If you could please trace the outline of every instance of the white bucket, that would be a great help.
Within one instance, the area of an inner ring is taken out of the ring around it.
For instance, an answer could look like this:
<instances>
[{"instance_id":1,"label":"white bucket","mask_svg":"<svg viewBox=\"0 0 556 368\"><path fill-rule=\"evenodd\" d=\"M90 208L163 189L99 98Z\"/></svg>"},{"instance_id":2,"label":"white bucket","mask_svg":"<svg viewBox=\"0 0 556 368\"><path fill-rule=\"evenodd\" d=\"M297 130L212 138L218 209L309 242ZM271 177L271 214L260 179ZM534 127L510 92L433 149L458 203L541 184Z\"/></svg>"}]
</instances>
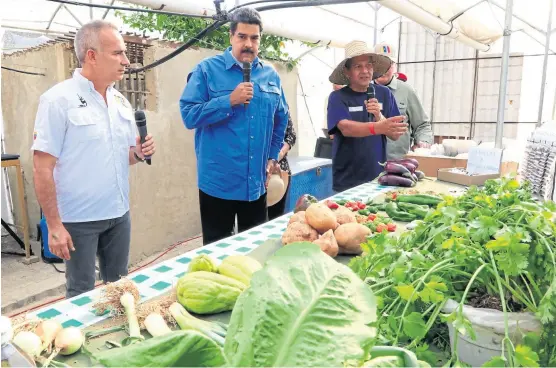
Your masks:
<instances>
[{"instance_id":1,"label":"white bucket","mask_svg":"<svg viewBox=\"0 0 556 368\"><path fill-rule=\"evenodd\" d=\"M504 313L498 310L483 308L475 308L470 306L464 305L463 310L463 316L469 320L476 335L476 340L473 340L467 331L464 336L459 332L457 348L459 359L463 362L472 366L481 366L494 357L502 355L502 341L505 335L505 324ZM508 321L509 337L514 345L521 343L523 336L530 332L541 332L542 326L537 317L532 313L518 313L510 312L508 315ZM442 311L449 314L456 310L459 304L453 300L448 300ZM452 324L448 323L450 342L453 355L454 352L455 330Z\"/></svg>"}]
</instances>

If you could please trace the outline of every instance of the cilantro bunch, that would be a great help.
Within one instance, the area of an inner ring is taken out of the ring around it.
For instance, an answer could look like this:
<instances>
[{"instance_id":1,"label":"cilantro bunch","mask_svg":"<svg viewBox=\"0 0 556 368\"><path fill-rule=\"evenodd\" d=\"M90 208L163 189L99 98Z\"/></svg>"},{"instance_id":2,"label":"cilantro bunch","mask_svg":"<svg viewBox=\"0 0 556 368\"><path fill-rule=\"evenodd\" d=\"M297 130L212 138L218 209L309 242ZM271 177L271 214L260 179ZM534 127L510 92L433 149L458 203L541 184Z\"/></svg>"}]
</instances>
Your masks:
<instances>
[{"instance_id":1,"label":"cilantro bunch","mask_svg":"<svg viewBox=\"0 0 556 368\"><path fill-rule=\"evenodd\" d=\"M503 354L489 362L485 366L556 366L556 225L554 219L555 206L553 202L538 203L533 200L528 184L520 185L513 177L488 181L482 189L473 187L460 197L448 197L435 209L430 211L423 222L412 231L405 232L398 238L382 233L371 238L362 246L365 254L352 260L350 266L372 289L379 298L379 336L384 344L403 345L415 351L420 358L436 364L426 342L432 342L441 347L446 347L446 321L461 333L475 337L471 324L464 316L462 308L472 300L495 300L503 312L533 312L543 325L541 334L524 336L516 347L510 338L507 318L505 338L502 343ZM443 308L449 299L458 303L458 308L450 314L443 313ZM460 364L456 346L451 362Z\"/></svg>"}]
</instances>

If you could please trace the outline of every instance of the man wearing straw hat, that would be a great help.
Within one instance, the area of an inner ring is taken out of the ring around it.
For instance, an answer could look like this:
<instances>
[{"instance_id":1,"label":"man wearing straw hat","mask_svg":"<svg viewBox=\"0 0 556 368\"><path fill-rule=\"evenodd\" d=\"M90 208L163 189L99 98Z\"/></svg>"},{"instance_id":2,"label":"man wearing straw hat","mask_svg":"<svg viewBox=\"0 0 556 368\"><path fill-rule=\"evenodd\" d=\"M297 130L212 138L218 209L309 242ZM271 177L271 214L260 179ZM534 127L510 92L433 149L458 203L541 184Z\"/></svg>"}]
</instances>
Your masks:
<instances>
[{"instance_id":1,"label":"man wearing straw hat","mask_svg":"<svg viewBox=\"0 0 556 368\"><path fill-rule=\"evenodd\" d=\"M386 137L396 140L407 132L407 125L404 121L405 117L400 115L395 99L387 87L374 85L376 98L367 100L367 90L373 78L384 74L390 66L391 62L389 58L373 53L363 41L353 41L346 45L345 52L345 58L338 65L329 77L329 81L334 84L345 85L345 87L331 93L329 98L327 114L329 134L334 134L333 147L333 190L337 192L347 190L360 184L374 180L383 171L379 163L386 161Z\"/></svg>"},{"instance_id":2,"label":"man wearing straw hat","mask_svg":"<svg viewBox=\"0 0 556 368\"><path fill-rule=\"evenodd\" d=\"M387 144L387 159L397 159L402 158L407 154L409 150L419 147L428 148L433 141L432 127L429 119L420 100L412 86L397 79L397 73L396 54L394 46L384 43L375 45L375 53L381 55L388 57L392 60L392 65L383 75L376 78L375 82L389 88L395 97L398 108L402 114L407 115L410 130L396 141L388 139Z\"/></svg>"}]
</instances>

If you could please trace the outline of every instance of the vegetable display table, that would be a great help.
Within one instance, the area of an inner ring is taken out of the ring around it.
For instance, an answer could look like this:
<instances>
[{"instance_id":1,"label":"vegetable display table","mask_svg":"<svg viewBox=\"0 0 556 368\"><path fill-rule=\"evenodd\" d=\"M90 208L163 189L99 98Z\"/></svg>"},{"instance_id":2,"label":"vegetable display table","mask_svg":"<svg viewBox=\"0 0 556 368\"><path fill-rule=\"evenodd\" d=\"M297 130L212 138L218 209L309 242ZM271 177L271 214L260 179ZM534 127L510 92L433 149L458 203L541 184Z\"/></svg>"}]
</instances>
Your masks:
<instances>
[{"instance_id":1,"label":"vegetable display table","mask_svg":"<svg viewBox=\"0 0 556 368\"><path fill-rule=\"evenodd\" d=\"M139 290L142 302L159 297L169 292L179 279L187 271L189 262L197 255L206 254L216 259L221 260L231 255L238 254L249 255L263 263L281 246L281 237L287 225L291 212L283 216L252 229L212 244L196 249L129 275L129 279L135 282ZM100 288L70 299L64 300L31 313L43 319L53 318L62 323L63 327L75 326L81 328L86 332L90 330L98 330L108 326L112 322L107 315L97 316L92 307L99 295ZM331 200L352 199L371 200L388 191L398 189L394 187L384 187L374 183L368 183L335 195ZM106 349L106 341L120 342L127 334L121 331L91 340L88 346L93 353L97 349ZM78 353L67 357L58 357L59 361L64 362L72 366L90 366L89 358ZM427 191L448 192L450 185L431 181L424 181L416 189ZM203 319L228 322L231 313L221 313L210 316L202 316ZM352 258L349 256L335 258L340 262L346 264Z\"/></svg>"}]
</instances>

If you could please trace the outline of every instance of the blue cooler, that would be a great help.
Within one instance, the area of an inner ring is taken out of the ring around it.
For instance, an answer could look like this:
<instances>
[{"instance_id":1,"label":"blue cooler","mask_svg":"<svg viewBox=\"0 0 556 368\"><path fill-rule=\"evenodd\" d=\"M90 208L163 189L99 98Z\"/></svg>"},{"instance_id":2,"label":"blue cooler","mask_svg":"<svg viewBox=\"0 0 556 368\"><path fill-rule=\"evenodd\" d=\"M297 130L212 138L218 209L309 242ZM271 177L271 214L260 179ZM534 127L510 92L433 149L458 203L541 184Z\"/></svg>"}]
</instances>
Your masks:
<instances>
[{"instance_id":1,"label":"blue cooler","mask_svg":"<svg viewBox=\"0 0 556 368\"><path fill-rule=\"evenodd\" d=\"M286 199L285 213L292 212L295 208L295 204L298 198L305 194L310 194L320 200L324 199L333 195L332 184L332 160L323 158L311 157L288 157L288 161L291 169L292 175L290 179L290 187L288 195Z\"/></svg>"},{"instance_id":2,"label":"blue cooler","mask_svg":"<svg viewBox=\"0 0 556 368\"><path fill-rule=\"evenodd\" d=\"M41 242L41 255L43 262L48 263L63 263L63 260L50 252L48 245L48 229L45 217L44 216L41 210L41 219L37 227L37 240Z\"/></svg>"}]
</instances>

